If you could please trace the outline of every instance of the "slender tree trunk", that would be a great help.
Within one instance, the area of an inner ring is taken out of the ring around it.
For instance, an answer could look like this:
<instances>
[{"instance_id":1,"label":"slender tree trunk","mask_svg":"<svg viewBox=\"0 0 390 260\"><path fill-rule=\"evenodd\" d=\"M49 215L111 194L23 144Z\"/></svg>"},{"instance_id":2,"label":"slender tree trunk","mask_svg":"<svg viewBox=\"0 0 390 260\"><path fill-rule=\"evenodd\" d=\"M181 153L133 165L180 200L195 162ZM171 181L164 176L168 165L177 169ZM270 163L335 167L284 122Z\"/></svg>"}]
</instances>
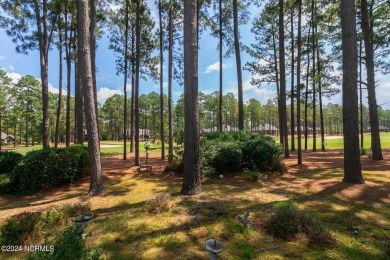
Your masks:
<instances>
[{"instance_id":1,"label":"slender tree trunk","mask_svg":"<svg viewBox=\"0 0 390 260\"><path fill-rule=\"evenodd\" d=\"M344 175L343 182L356 183L364 183L363 177L361 171L359 144L358 100L357 93L357 65L358 61L357 48L356 21L355 0L343 0L341 3L341 16L342 38L342 49L343 57L342 61L343 71L343 122L344 144Z\"/></svg>"},{"instance_id":2,"label":"slender tree trunk","mask_svg":"<svg viewBox=\"0 0 390 260\"><path fill-rule=\"evenodd\" d=\"M184 89L184 100L185 104L184 108L185 118L184 143L184 170L183 183L181 191L182 195L194 195L202 192L200 171L199 134L199 127L198 123L199 119L198 90L198 45L197 22L197 0L188 0L184 2Z\"/></svg>"},{"instance_id":3,"label":"slender tree trunk","mask_svg":"<svg viewBox=\"0 0 390 260\"><path fill-rule=\"evenodd\" d=\"M373 25L370 26L370 20L369 13L367 0L361 0L362 18L362 27L365 50L365 56L367 76L367 81L368 103L370 120L371 138L372 160L383 160L380 137L379 126L377 103L376 99L375 74L374 56L373 37Z\"/></svg>"},{"instance_id":4,"label":"slender tree trunk","mask_svg":"<svg viewBox=\"0 0 390 260\"><path fill-rule=\"evenodd\" d=\"M305 135L304 133L305 139L305 148L303 149L307 150L308 148L308 105L309 83L310 65L310 53L308 50L307 55L307 72L306 77L305 96L305 109L304 113ZM307 46L309 50L310 39L311 29L311 24L309 27Z\"/></svg>"},{"instance_id":5,"label":"slender tree trunk","mask_svg":"<svg viewBox=\"0 0 390 260\"><path fill-rule=\"evenodd\" d=\"M316 78L315 70L316 66L315 53L316 48L315 43L315 39L316 35L314 29L316 25L316 19L315 17L316 13L314 5L314 0L312 0L312 16L311 20L312 20L311 24L312 28L312 67L313 65L312 72L312 89L313 93L312 93L313 113L312 131L313 135L313 152L317 151L316 138L316 88L316 81L315 76Z\"/></svg>"},{"instance_id":6,"label":"slender tree trunk","mask_svg":"<svg viewBox=\"0 0 390 260\"><path fill-rule=\"evenodd\" d=\"M319 99L320 118L321 136L321 150L324 151L325 151L325 138L324 119L323 111L322 94L322 79L321 75L322 71L320 56L320 49L318 35L317 28L317 24L315 27L315 31L317 36L316 40L317 62L317 72L319 76L318 79Z\"/></svg>"},{"instance_id":7,"label":"slender tree trunk","mask_svg":"<svg viewBox=\"0 0 390 260\"><path fill-rule=\"evenodd\" d=\"M48 82L48 54L50 47L50 38L48 34L47 25L47 0L43 0L42 7L42 17L41 14L40 1L34 0L34 4L36 21L37 26L39 47L41 75L42 93L43 125L43 148L50 148L49 137L49 105Z\"/></svg>"},{"instance_id":8,"label":"slender tree trunk","mask_svg":"<svg viewBox=\"0 0 390 260\"><path fill-rule=\"evenodd\" d=\"M73 30L71 28L70 31L70 36L68 40L68 17L67 6L67 2L66 0L65 7L65 45L66 51L67 73L67 91L66 112L66 147L70 147L71 126L70 121L71 107L70 103L71 99L71 60L72 62L71 55L71 50L72 34Z\"/></svg>"},{"instance_id":9,"label":"slender tree trunk","mask_svg":"<svg viewBox=\"0 0 390 260\"><path fill-rule=\"evenodd\" d=\"M14 124L13 129L13 133L14 137L13 144L14 148L16 147L17 137L16 138L17 129L16 118L15 114L16 110L15 105L13 109L14 109L13 126Z\"/></svg>"},{"instance_id":10,"label":"slender tree trunk","mask_svg":"<svg viewBox=\"0 0 390 260\"><path fill-rule=\"evenodd\" d=\"M284 0L279 0L279 52L280 56L279 60L280 66L280 87L281 105L282 125L281 129L283 129L284 146L284 150L285 158L289 158L288 135L287 120L286 97L286 80L285 63L285 59L284 26Z\"/></svg>"},{"instance_id":11,"label":"slender tree trunk","mask_svg":"<svg viewBox=\"0 0 390 260\"><path fill-rule=\"evenodd\" d=\"M136 17L136 75L135 79L134 100L135 132L135 166L140 166L139 149L139 88L140 66L140 40L141 42L140 33L140 25L141 27L140 14L141 10L139 1L137 1L136 8L137 12Z\"/></svg>"},{"instance_id":12,"label":"slender tree trunk","mask_svg":"<svg viewBox=\"0 0 390 260\"><path fill-rule=\"evenodd\" d=\"M96 115L96 120L98 123L99 143L99 147L100 145L100 131L98 111L97 91L96 74L96 47L97 49L96 42L96 34L97 16L97 12L96 8L97 0L90 0L90 24L89 28L90 32L90 39L91 57L92 77L93 81L93 85L94 99Z\"/></svg>"},{"instance_id":13,"label":"slender tree trunk","mask_svg":"<svg viewBox=\"0 0 390 260\"><path fill-rule=\"evenodd\" d=\"M278 120L280 133L279 134L280 143L282 144L284 143L282 131L282 123L281 118L282 120L281 113L281 106L280 97L279 74L278 65L277 52L276 39L275 34L272 34L273 46L273 54L274 62L275 76L277 95L278 115ZM272 22L272 30L274 33L275 29Z\"/></svg>"},{"instance_id":14,"label":"slender tree trunk","mask_svg":"<svg viewBox=\"0 0 390 260\"><path fill-rule=\"evenodd\" d=\"M297 68L297 127L298 149L298 165L302 165L302 157L301 136L301 65L302 43L302 0L298 0L298 47Z\"/></svg>"},{"instance_id":15,"label":"slender tree trunk","mask_svg":"<svg viewBox=\"0 0 390 260\"><path fill-rule=\"evenodd\" d=\"M55 147L58 148L60 131L60 120L62 104L62 83L63 79L62 75L63 71L63 66L62 47L62 33L61 24L62 20L58 23L59 27L59 96L57 110L56 124L55 137Z\"/></svg>"},{"instance_id":16,"label":"slender tree trunk","mask_svg":"<svg viewBox=\"0 0 390 260\"><path fill-rule=\"evenodd\" d=\"M222 15L223 17L222 8L222 0L219 0L219 61L220 59L219 66L219 100L218 121L218 127L219 131L223 131L222 126L222 116L223 96L223 34L222 29L223 31Z\"/></svg>"},{"instance_id":17,"label":"slender tree trunk","mask_svg":"<svg viewBox=\"0 0 390 260\"><path fill-rule=\"evenodd\" d=\"M168 61L168 138L169 148L168 152L169 156L168 158L170 166L172 164L173 154L173 136L172 132L173 132L172 110L172 88L173 66L173 18L172 7L170 7L168 21L169 39L168 56L169 54Z\"/></svg>"},{"instance_id":18,"label":"slender tree trunk","mask_svg":"<svg viewBox=\"0 0 390 260\"><path fill-rule=\"evenodd\" d=\"M161 150L161 159L165 159L165 149L164 122L164 102L163 83L163 65L164 59L163 54L164 56L163 43L163 32L162 11L162 5L161 0L159 0L159 24L160 32L159 36L160 52L160 130Z\"/></svg>"},{"instance_id":19,"label":"slender tree trunk","mask_svg":"<svg viewBox=\"0 0 390 260\"><path fill-rule=\"evenodd\" d=\"M291 11L291 151L295 151L295 141L294 137L295 133L295 129L294 106L295 91L294 90L294 76L295 69L294 64L295 66L294 53L294 18L294 9L292 6Z\"/></svg>"},{"instance_id":20,"label":"slender tree trunk","mask_svg":"<svg viewBox=\"0 0 390 260\"><path fill-rule=\"evenodd\" d=\"M234 42L235 50L236 64L237 70L238 92L238 125L239 130L244 130L244 112L243 95L242 74L241 62L240 47L239 35L238 26L238 2L237 0L233 0L233 10L234 32Z\"/></svg>"},{"instance_id":21,"label":"slender tree trunk","mask_svg":"<svg viewBox=\"0 0 390 260\"><path fill-rule=\"evenodd\" d=\"M124 63L125 61L124 68L124 88L123 86L124 92L124 115L123 134L124 145L123 156L123 160L126 160L127 154L127 87L128 67L128 43L129 23L129 0L126 0L125 5L126 3L126 15L125 36L125 46Z\"/></svg>"},{"instance_id":22,"label":"slender tree trunk","mask_svg":"<svg viewBox=\"0 0 390 260\"><path fill-rule=\"evenodd\" d=\"M88 138L88 145L90 165L90 172L91 176L90 181L90 188L87 196L93 196L98 195L104 192L103 181L100 157L99 138L96 116L93 87L93 80L91 64L89 33L88 0L78 0L77 5L78 31L79 53L78 57L80 65L80 69L79 73L81 76L82 85L84 86L83 91L85 102L85 110Z\"/></svg>"},{"instance_id":23,"label":"slender tree trunk","mask_svg":"<svg viewBox=\"0 0 390 260\"><path fill-rule=\"evenodd\" d=\"M363 116L363 103L362 84L362 54L363 56L362 49L362 44L363 42L361 38L359 42L360 43L359 46L360 51L359 52L359 79L360 105L360 145L363 150L364 147L364 141Z\"/></svg>"},{"instance_id":24,"label":"slender tree trunk","mask_svg":"<svg viewBox=\"0 0 390 260\"><path fill-rule=\"evenodd\" d=\"M131 53L132 51L131 58L131 72L132 70L131 76L132 84L131 95L132 93L131 100L131 104L130 133L130 153L134 153L134 130L135 132L134 125L134 119L135 109L134 111L135 105L135 76L136 72L135 65L135 41L134 24L131 29L132 30L132 34Z\"/></svg>"},{"instance_id":25,"label":"slender tree trunk","mask_svg":"<svg viewBox=\"0 0 390 260\"><path fill-rule=\"evenodd\" d=\"M79 51L80 48L83 48L78 41L78 53L76 58L75 71L76 84L75 87L75 107L76 129L76 143L79 144L83 144L84 138L83 128L84 118L83 109L84 111L83 98L83 88L81 80L82 75L81 75L83 68L81 68ZM78 35L78 39L80 38Z\"/></svg>"},{"instance_id":26,"label":"slender tree trunk","mask_svg":"<svg viewBox=\"0 0 390 260\"><path fill-rule=\"evenodd\" d=\"M26 114L26 147L30 146L29 145L29 105L27 102L27 106L26 109L27 107L26 111L27 109Z\"/></svg>"}]
</instances>

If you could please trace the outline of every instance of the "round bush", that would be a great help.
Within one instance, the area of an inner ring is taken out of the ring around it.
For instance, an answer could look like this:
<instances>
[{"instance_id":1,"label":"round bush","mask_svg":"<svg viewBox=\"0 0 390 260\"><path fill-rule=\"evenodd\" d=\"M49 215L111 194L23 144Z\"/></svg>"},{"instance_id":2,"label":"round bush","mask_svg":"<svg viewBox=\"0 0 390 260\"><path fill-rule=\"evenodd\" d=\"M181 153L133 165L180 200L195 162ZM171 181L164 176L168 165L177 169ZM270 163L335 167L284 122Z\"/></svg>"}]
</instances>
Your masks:
<instances>
[{"instance_id":1,"label":"round bush","mask_svg":"<svg viewBox=\"0 0 390 260\"><path fill-rule=\"evenodd\" d=\"M22 159L22 155L18 153L9 151L5 151L7 152L1 152L0 155L0 174L5 173L5 174L10 173L11 173L18 164L21 159Z\"/></svg>"},{"instance_id":2,"label":"round bush","mask_svg":"<svg viewBox=\"0 0 390 260\"><path fill-rule=\"evenodd\" d=\"M228 144L223 144L223 145L218 151L212 161L212 164L217 171L220 172L234 172L238 171L241 167L241 165L243 154L240 145L233 143L226 143Z\"/></svg>"},{"instance_id":3,"label":"round bush","mask_svg":"<svg viewBox=\"0 0 390 260\"><path fill-rule=\"evenodd\" d=\"M246 160L247 165L251 168L255 168L259 170L266 170L271 168L273 160L281 155L283 151L281 146L277 144L272 138L267 136L263 136L253 140L246 143L244 147L244 153Z\"/></svg>"}]
</instances>

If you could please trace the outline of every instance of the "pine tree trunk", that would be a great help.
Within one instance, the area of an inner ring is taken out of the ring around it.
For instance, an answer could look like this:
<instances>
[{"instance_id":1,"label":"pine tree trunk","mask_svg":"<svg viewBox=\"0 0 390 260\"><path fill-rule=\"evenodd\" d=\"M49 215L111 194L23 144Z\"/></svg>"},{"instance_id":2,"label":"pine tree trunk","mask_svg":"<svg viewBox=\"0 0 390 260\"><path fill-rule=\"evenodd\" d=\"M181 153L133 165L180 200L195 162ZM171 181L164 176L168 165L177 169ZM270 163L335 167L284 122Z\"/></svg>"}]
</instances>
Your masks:
<instances>
[{"instance_id":1,"label":"pine tree trunk","mask_svg":"<svg viewBox=\"0 0 390 260\"><path fill-rule=\"evenodd\" d=\"M316 41L317 62L317 72L319 76L318 80L319 98L320 119L321 135L321 150L324 151L325 151L325 137L324 118L323 110L322 93L322 83L321 72L322 70L320 56L320 51L319 40L317 35ZM316 36L317 34L318 35L317 26L316 24L315 28Z\"/></svg>"},{"instance_id":2,"label":"pine tree trunk","mask_svg":"<svg viewBox=\"0 0 390 260\"><path fill-rule=\"evenodd\" d=\"M172 163L173 155L173 133L172 135L173 129L172 108L172 88L173 66L173 14L172 7L170 7L168 21L169 40L168 53L168 108L168 144L169 148L168 150L169 158L168 156L169 165L173 164Z\"/></svg>"},{"instance_id":3,"label":"pine tree trunk","mask_svg":"<svg viewBox=\"0 0 390 260\"><path fill-rule=\"evenodd\" d=\"M60 131L60 120L62 104L62 84L63 76L62 78L63 67L62 48L62 35L61 22L59 22L59 96L57 110L56 122L55 139L55 147L58 148Z\"/></svg>"},{"instance_id":4,"label":"pine tree trunk","mask_svg":"<svg viewBox=\"0 0 390 260\"><path fill-rule=\"evenodd\" d=\"M363 119L363 103L362 84L362 54L363 56L362 49L362 43L363 43L362 39L360 39L359 44L359 84L360 110L360 146L363 150L364 146L364 138Z\"/></svg>"},{"instance_id":5,"label":"pine tree trunk","mask_svg":"<svg viewBox=\"0 0 390 260\"><path fill-rule=\"evenodd\" d=\"M131 92L132 96L131 97L131 106L130 131L130 153L134 153L134 130L135 132L134 125L134 118L135 110L134 112L135 102L135 94L134 96L135 90L135 44L135 40L134 25L132 25L131 31L132 35L131 52L131 72L132 70L131 77L132 85Z\"/></svg>"},{"instance_id":6,"label":"pine tree trunk","mask_svg":"<svg viewBox=\"0 0 390 260\"><path fill-rule=\"evenodd\" d=\"M127 87L128 67L128 43L129 23L129 0L126 0L126 15L125 36L125 49L124 60L125 64L124 65L124 88L123 86L124 92L124 115L123 134L124 145L123 156L123 160L127 160Z\"/></svg>"},{"instance_id":7,"label":"pine tree trunk","mask_svg":"<svg viewBox=\"0 0 390 260\"><path fill-rule=\"evenodd\" d=\"M244 112L243 95L242 74L241 62L240 47L239 35L238 26L238 4L237 0L233 0L233 9L234 31L234 38L235 54L236 60L238 88L238 126L239 130L244 130Z\"/></svg>"},{"instance_id":8,"label":"pine tree trunk","mask_svg":"<svg viewBox=\"0 0 390 260\"><path fill-rule=\"evenodd\" d=\"M71 110L70 112L71 107L70 103L71 97L71 50L72 34L73 30L71 28L70 32L70 36L68 40L68 17L67 6L67 2L66 0L65 7L65 44L66 52L67 74L67 91L66 112L66 147L70 147L71 126L70 119Z\"/></svg>"},{"instance_id":9,"label":"pine tree trunk","mask_svg":"<svg viewBox=\"0 0 390 260\"><path fill-rule=\"evenodd\" d=\"M358 100L357 93L357 64L358 62L357 47L355 0L343 0L341 3L341 16L342 38L342 49L343 57L342 61L343 71L343 122L344 144L344 175L343 182L356 183L364 183L363 177L361 171L359 144Z\"/></svg>"},{"instance_id":10,"label":"pine tree trunk","mask_svg":"<svg viewBox=\"0 0 390 260\"><path fill-rule=\"evenodd\" d=\"M302 157L301 136L301 65L302 43L302 0L298 0L298 42L297 73L297 128L298 148L298 152L297 150L298 158L298 165L302 165Z\"/></svg>"},{"instance_id":11,"label":"pine tree trunk","mask_svg":"<svg viewBox=\"0 0 390 260\"><path fill-rule=\"evenodd\" d=\"M312 89L313 93L312 93L313 113L312 131L313 135L313 152L317 151L316 138L316 87L316 81L315 77L316 77L315 71L316 65L315 53L316 48L315 41L315 36L316 38L314 27L315 29L316 24L315 17L316 14L314 4L314 0L312 0L312 16L311 20L312 32L312 79Z\"/></svg>"},{"instance_id":12,"label":"pine tree trunk","mask_svg":"<svg viewBox=\"0 0 390 260\"><path fill-rule=\"evenodd\" d=\"M30 146L29 145L29 105L27 102L26 113L26 147Z\"/></svg>"},{"instance_id":13,"label":"pine tree trunk","mask_svg":"<svg viewBox=\"0 0 390 260\"><path fill-rule=\"evenodd\" d=\"M89 33L88 0L77 0L78 35L79 47L78 51L79 53L78 57L80 65L80 69L79 73L81 77L82 85L84 86L83 91L85 102L85 111L87 127L89 156L90 164L90 188L87 196L93 196L98 195L104 192L103 181L100 157L99 140L99 136L97 124L93 88L93 80L91 64Z\"/></svg>"},{"instance_id":14,"label":"pine tree trunk","mask_svg":"<svg viewBox=\"0 0 390 260\"><path fill-rule=\"evenodd\" d=\"M137 9L136 20L136 71L135 82L134 97L134 101L135 133L135 166L139 166L140 165L139 144L139 88L140 66L140 40L141 42L140 35L140 28L141 24L140 17L140 4L138 0L136 8Z\"/></svg>"},{"instance_id":15,"label":"pine tree trunk","mask_svg":"<svg viewBox=\"0 0 390 260\"><path fill-rule=\"evenodd\" d=\"M76 143L79 144L83 144L84 138L83 128L84 120L84 116L83 112L84 108L83 101L83 88L81 80L83 67L82 69L79 60L79 49L83 47L79 41L78 42L78 54L76 58L75 71L76 84L75 85L75 114L76 122L75 120L76 126ZM78 41L80 37L78 35Z\"/></svg>"},{"instance_id":16,"label":"pine tree trunk","mask_svg":"<svg viewBox=\"0 0 390 260\"><path fill-rule=\"evenodd\" d=\"M275 76L277 95L278 114L279 132L279 139L281 144L285 143L284 142L282 128L282 123L281 118L282 120L281 111L280 91L279 80L279 76L278 63L277 54L276 39L275 34L272 34L273 46L273 56L274 62ZM272 22L272 29L273 33L275 31Z\"/></svg>"},{"instance_id":17,"label":"pine tree trunk","mask_svg":"<svg viewBox=\"0 0 390 260\"><path fill-rule=\"evenodd\" d=\"M280 86L281 106L282 124L281 128L283 133L284 144L283 142L285 158L289 158L288 137L287 119L286 98L286 80L285 63L285 59L284 26L284 0L279 0L279 52L280 56L279 60L280 66Z\"/></svg>"},{"instance_id":18,"label":"pine tree trunk","mask_svg":"<svg viewBox=\"0 0 390 260\"><path fill-rule=\"evenodd\" d=\"M370 27L370 20L368 7L367 0L361 0L362 18L362 27L365 50L365 56L367 76L367 82L368 102L369 110L371 138L372 160L383 160L380 137L379 126L377 103L376 98L375 75L374 54L374 50L372 36L373 32L372 23Z\"/></svg>"},{"instance_id":19,"label":"pine tree trunk","mask_svg":"<svg viewBox=\"0 0 390 260\"><path fill-rule=\"evenodd\" d=\"M304 116L305 134L304 132L305 140L305 148L304 148L307 152L308 146L308 101L309 87L309 83L310 63L310 53L308 50L307 55L307 71L306 76L305 95L305 103ZM307 40L308 38L307 45L309 49L311 29L311 25L310 24Z\"/></svg>"},{"instance_id":20,"label":"pine tree trunk","mask_svg":"<svg viewBox=\"0 0 390 260\"><path fill-rule=\"evenodd\" d=\"M294 53L294 16L294 9L292 6L291 11L291 151L295 151L295 136L294 138L295 132L295 128L294 107L294 100L295 96L294 85L294 76L295 69L294 64L295 66Z\"/></svg>"},{"instance_id":21,"label":"pine tree trunk","mask_svg":"<svg viewBox=\"0 0 390 260\"><path fill-rule=\"evenodd\" d=\"M219 131L223 131L222 126L222 116L223 96L223 35L222 28L223 30L222 17L223 13L222 12L222 0L219 0L219 61L220 59L219 68L219 100L218 121L218 127Z\"/></svg>"},{"instance_id":22,"label":"pine tree trunk","mask_svg":"<svg viewBox=\"0 0 390 260\"><path fill-rule=\"evenodd\" d=\"M98 123L99 143L99 147L100 145L100 134L99 119L98 112L99 114L98 108L97 93L96 72L96 34L97 16L97 12L96 8L97 0L90 0L90 28L89 26L90 34L90 39L91 57L91 61L92 75L93 83L94 99L96 115L96 120Z\"/></svg>"},{"instance_id":23,"label":"pine tree trunk","mask_svg":"<svg viewBox=\"0 0 390 260\"><path fill-rule=\"evenodd\" d=\"M50 148L49 137L49 105L48 82L48 55L50 44L50 40L48 36L47 25L47 2L48 1L44 0L42 6L42 10L40 8L40 4L38 0L34 0L34 9L35 13L38 36L39 47L41 76L42 92L43 127L42 133L43 135L43 148ZM41 17L41 10L43 15Z\"/></svg>"},{"instance_id":24,"label":"pine tree trunk","mask_svg":"<svg viewBox=\"0 0 390 260\"><path fill-rule=\"evenodd\" d=\"M159 0L159 24L160 32L159 36L160 52L160 130L161 150L161 159L165 159L165 149L164 122L164 102L163 83L163 65L164 59L163 54L164 56L163 43L163 32L162 11L162 5L161 0Z\"/></svg>"},{"instance_id":25,"label":"pine tree trunk","mask_svg":"<svg viewBox=\"0 0 390 260\"><path fill-rule=\"evenodd\" d=\"M185 104L184 108L185 118L184 141L184 170L183 183L181 191L182 195L194 195L202 192L200 171L199 134L199 125L198 84L198 45L197 22L197 0L188 0L184 2L184 89L184 100Z\"/></svg>"}]
</instances>

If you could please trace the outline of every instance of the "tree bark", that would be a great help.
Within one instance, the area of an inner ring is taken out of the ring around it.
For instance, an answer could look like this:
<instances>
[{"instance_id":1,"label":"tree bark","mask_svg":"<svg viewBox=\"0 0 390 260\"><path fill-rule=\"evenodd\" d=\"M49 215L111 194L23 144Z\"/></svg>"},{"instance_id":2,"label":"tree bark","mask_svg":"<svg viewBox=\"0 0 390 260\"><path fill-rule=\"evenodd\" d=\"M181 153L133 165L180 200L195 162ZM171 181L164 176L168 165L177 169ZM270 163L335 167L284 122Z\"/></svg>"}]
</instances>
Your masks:
<instances>
[{"instance_id":1,"label":"tree bark","mask_svg":"<svg viewBox=\"0 0 390 260\"><path fill-rule=\"evenodd\" d=\"M42 7L42 17L41 14L41 10L38 0L34 0L34 6L35 14L37 25L38 36L40 59L41 78L42 90L42 95L43 123L43 132L42 130L43 138L43 148L50 148L49 137L49 105L48 82L48 54L50 47L50 40L48 35L47 24L47 0L43 0Z\"/></svg>"},{"instance_id":2,"label":"tree bark","mask_svg":"<svg viewBox=\"0 0 390 260\"><path fill-rule=\"evenodd\" d=\"M79 49L83 47L79 41L80 37L81 36L77 35L78 37L78 51L75 64L75 77L76 81L75 88L75 114L76 122L75 120L76 126L76 141L74 141L78 144L83 144L84 138L84 132L83 134L84 128L83 129L84 120L84 116L83 112L84 108L83 101L83 87L81 79L82 75L82 70L84 69L80 66L82 66L79 61L80 52Z\"/></svg>"},{"instance_id":3,"label":"tree bark","mask_svg":"<svg viewBox=\"0 0 390 260\"><path fill-rule=\"evenodd\" d=\"M132 82L131 95L132 93L131 100L131 106L130 131L130 153L134 153L134 130L135 132L134 125L134 118L135 110L134 112L135 102L135 76L136 72L135 65L135 40L134 25L132 25L131 31L132 31L131 56L131 72L132 70L131 77Z\"/></svg>"},{"instance_id":4,"label":"tree bark","mask_svg":"<svg viewBox=\"0 0 390 260\"><path fill-rule=\"evenodd\" d=\"M312 67L313 65L312 72L312 88L313 94L312 92L313 113L312 131L313 137L313 152L317 151L316 138L316 78L315 80L316 75L315 71L316 65L316 61L315 57L316 49L315 40L316 36L314 28L315 28L316 24L316 17L315 19L316 14L316 10L314 6L314 0L312 0L312 8L311 6L312 12L311 24L312 28Z\"/></svg>"},{"instance_id":5,"label":"tree bark","mask_svg":"<svg viewBox=\"0 0 390 260\"><path fill-rule=\"evenodd\" d=\"M363 177L361 171L359 144L358 100L357 93L357 64L358 62L357 47L356 20L355 1L353 0L343 0L341 3L341 16L342 38L342 50L343 56L342 60L343 72L343 122L344 144L344 175L343 182L356 183L364 183Z\"/></svg>"},{"instance_id":6,"label":"tree bark","mask_svg":"<svg viewBox=\"0 0 390 260\"><path fill-rule=\"evenodd\" d=\"M124 141L123 160L127 160L127 87L128 67L128 43L129 23L129 0L126 0L125 4L126 6L126 12L125 39L125 46L124 63L125 61L124 68L124 88L123 86L124 92L124 112L123 139Z\"/></svg>"},{"instance_id":7,"label":"tree bark","mask_svg":"<svg viewBox=\"0 0 390 260\"><path fill-rule=\"evenodd\" d=\"M71 95L71 65L72 61L71 54L71 50L72 34L73 30L71 28L70 31L70 36L68 40L68 21L67 0L65 3L65 46L66 52L67 74L67 91L66 112L66 147L70 147L71 126L70 121L71 107L70 103Z\"/></svg>"},{"instance_id":8,"label":"tree bark","mask_svg":"<svg viewBox=\"0 0 390 260\"><path fill-rule=\"evenodd\" d=\"M162 5L161 0L159 0L159 24L160 32L159 36L160 52L160 130L161 150L161 159L165 159L165 149L164 122L164 102L163 83L163 65L164 59L163 54L164 56L163 43L163 32L162 11Z\"/></svg>"},{"instance_id":9,"label":"tree bark","mask_svg":"<svg viewBox=\"0 0 390 260\"><path fill-rule=\"evenodd\" d=\"M91 176L90 181L90 188L87 196L93 196L98 195L104 192L101 164L100 158L99 139L94 99L93 84L93 78L92 74L90 50L89 32L88 1L86 0L79 0L77 3L78 29L79 53L78 57L81 69L79 72L83 86L83 92L85 100L85 110L88 138L88 145L90 165L90 172Z\"/></svg>"},{"instance_id":10,"label":"tree bark","mask_svg":"<svg viewBox=\"0 0 390 260\"><path fill-rule=\"evenodd\" d=\"M220 60L219 67L219 98L218 123L218 127L219 131L223 131L222 126L222 116L223 96L223 34L222 29L223 31L222 15L223 17L222 8L222 0L219 0L219 62Z\"/></svg>"},{"instance_id":11,"label":"tree bark","mask_svg":"<svg viewBox=\"0 0 390 260\"><path fill-rule=\"evenodd\" d=\"M185 116L184 147L184 171L183 182L181 192L184 195L194 195L202 192L200 171L199 148L199 123L198 125L199 113L198 86L198 45L197 22L197 0L186 0L184 3L184 89L185 93L184 96L185 106L184 110Z\"/></svg>"},{"instance_id":12,"label":"tree bark","mask_svg":"<svg viewBox=\"0 0 390 260\"><path fill-rule=\"evenodd\" d=\"M361 0L362 18L362 27L365 50L365 56L367 76L367 83L368 101L370 121L371 141L372 156L372 160L383 160L380 137L379 126L378 113L376 97L375 76L374 53L373 41L372 38L373 30L372 25L370 28L370 20L367 0Z\"/></svg>"},{"instance_id":13,"label":"tree bark","mask_svg":"<svg viewBox=\"0 0 390 260\"><path fill-rule=\"evenodd\" d=\"M140 164L139 151L139 88L140 66L140 40L141 42L140 35L140 28L141 24L140 19L140 4L137 0L136 7L137 12L136 17L136 71L135 82L134 97L134 101L135 131L135 166L139 166Z\"/></svg>"},{"instance_id":14,"label":"tree bark","mask_svg":"<svg viewBox=\"0 0 390 260\"><path fill-rule=\"evenodd\" d=\"M173 14L172 7L170 7L168 14L169 15L168 20L169 39L168 54L168 147L169 145L168 153L169 155L168 160L169 165L173 164L172 163L173 155L173 133L172 135L173 130L172 109L172 87L173 65Z\"/></svg>"},{"instance_id":15,"label":"tree bark","mask_svg":"<svg viewBox=\"0 0 390 260\"><path fill-rule=\"evenodd\" d=\"M297 56L298 54L297 61L297 127L298 149L297 154L298 156L298 165L302 165L302 157L301 136L301 65L302 43L302 0L298 0L298 51Z\"/></svg>"},{"instance_id":16,"label":"tree bark","mask_svg":"<svg viewBox=\"0 0 390 260\"><path fill-rule=\"evenodd\" d=\"M96 47L97 49L96 42L96 34L97 16L97 12L96 8L97 0L90 0L90 24L89 28L90 32L90 39L91 57L91 61L92 75L93 83L94 99L96 115L96 120L98 123L99 143L99 147L100 145L100 135L98 109L97 93L96 72Z\"/></svg>"},{"instance_id":17,"label":"tree bark","mask_svg":"<svg viewBox=\"0 0 390 260\"><path fill-rule=\"evenodd\" d=\"M295 70L294 49L294 16L294 9L295 8L291 7L291 151L295 151L295 141L294 137L295 133L295 129L294 102L295 92L294 89L294 74Z\"/></svg>"},{"instance_id":18,"label":"tree bark","mask_svg":"<svg viewBox=\"0 0 390 260\"><path fill-rule=\"evenodd\" d=\"M241 62L240 49L239 33L238 28L238 2L237 0L233 0L233 10L234 32L234 40L235 52L236 62L237 72L238 94L238 126L239 130L244 130L244 112L243 95L242 74Z\"/></svg>"},{"instance_id":19,"label":"tree bark","mask_svg":"<svg viewBox=\"0 0 390 260\"><path fill-rule=\"evenodd\" d=\"M286 98L286 80L285 63L285 59L284 26L284 0L279 0L279 52L280 56L279 60L280 66L280 85L281 107L282 122L283 136L284 142L283 144L284 148L284 152L285 158L289 158L288 137L287 119Z\"/></svg>"},{"instance_id":20,"label":"tree bark","mask_svg":"<svg viewBox=\"0 0 390 260\"><path fill-rule=\"evenodd\" d=\"M60 120L62 104L62 84L63 78L62 76L63 70L62 43L62 32L61 23L61 19L58 24L59 26L59 96L57 110L56 122L55 137L55 147L58 148L60 131Z\"/></svg>"}]
</instances>

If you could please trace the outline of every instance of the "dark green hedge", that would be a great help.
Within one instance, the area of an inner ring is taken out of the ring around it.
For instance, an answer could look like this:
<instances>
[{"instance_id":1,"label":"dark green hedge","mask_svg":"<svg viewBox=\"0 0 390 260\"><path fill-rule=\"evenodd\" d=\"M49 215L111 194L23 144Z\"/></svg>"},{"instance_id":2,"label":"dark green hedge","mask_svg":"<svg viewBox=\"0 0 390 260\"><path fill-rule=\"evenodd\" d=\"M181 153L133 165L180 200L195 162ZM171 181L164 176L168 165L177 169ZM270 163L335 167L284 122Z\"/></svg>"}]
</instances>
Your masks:
<instances>
[{"instance_id":1,"label":"dark green hedge","mask_svg":"<svg viewBox=\"0 0 390 260\"><path fill-rule=\"evenodd\" d=\"M65 148L52 148L34 151L27 153L20 162L12 174L11 182L10 184L14 193L21 195L29 195L37 193L42 190L71 184L88 174L88 162L89 164L87 147L78 145Z\"/></svg>"},{"instance_id":2,"label":"dark green hedge","mask_svg":"<svg viewBox=\"0 0 390 260\"><path fill-rule=\"evenodd\" d=\"M10 151L5 151L7 152L0 152L0 174L5 174L12 173L12 172L22 158L22 155L18 153Z\"/></svg>"},{"instance_id":3,"label":"dark green hedge","mask_svg":"<svg viewBox=\"0 0 390 260\"><path fill-rule=\"evenodd\" d=\"M207 135L201 142L201 166L202 172L210 178L210 175L228 172L236 172L244 169L261 170L273 170L273 161L281 155L283 151L281 146L270 136L244 131L238 132L218 132Z\"/></svg>"}]
</instances>

